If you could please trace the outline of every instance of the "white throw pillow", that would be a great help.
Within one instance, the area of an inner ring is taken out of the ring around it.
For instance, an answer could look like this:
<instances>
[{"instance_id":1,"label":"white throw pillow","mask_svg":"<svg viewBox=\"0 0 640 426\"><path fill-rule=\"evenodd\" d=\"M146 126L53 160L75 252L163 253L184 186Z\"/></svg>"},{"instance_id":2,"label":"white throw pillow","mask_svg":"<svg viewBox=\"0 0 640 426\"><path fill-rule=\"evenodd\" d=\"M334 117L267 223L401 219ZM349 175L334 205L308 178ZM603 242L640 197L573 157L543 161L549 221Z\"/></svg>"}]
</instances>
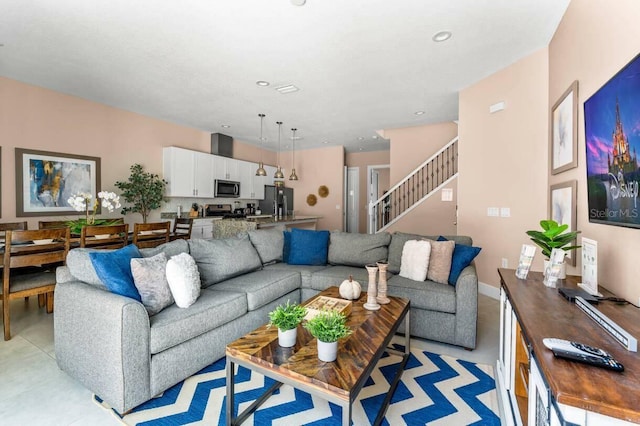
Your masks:
<instances>
[{"instance_id":1,"label":"white throw pillow","mask_svg":"<svg viewBox=\"0 0 640 426\"><path fill-rule=\"evenodd\" d=\"M406 278L417 281L425 281L427 276L431 246L428 241L409 240L404 244L402 252L400 271L399 275Z\"/></svg>"},{"instance_id":2,"label":"white throw pillow","mask_svg":"<svg viewBox=\"0 0 640 426\"><path fill-rule=\"evenodd\" d=\"M177 306L181 308L187 308L192 305L196 301L200 294L201 283L198 269L194 259L188 253L182 253L172 257L167 261L166 274L170 289Z\"/></svg>"}]
</instances>

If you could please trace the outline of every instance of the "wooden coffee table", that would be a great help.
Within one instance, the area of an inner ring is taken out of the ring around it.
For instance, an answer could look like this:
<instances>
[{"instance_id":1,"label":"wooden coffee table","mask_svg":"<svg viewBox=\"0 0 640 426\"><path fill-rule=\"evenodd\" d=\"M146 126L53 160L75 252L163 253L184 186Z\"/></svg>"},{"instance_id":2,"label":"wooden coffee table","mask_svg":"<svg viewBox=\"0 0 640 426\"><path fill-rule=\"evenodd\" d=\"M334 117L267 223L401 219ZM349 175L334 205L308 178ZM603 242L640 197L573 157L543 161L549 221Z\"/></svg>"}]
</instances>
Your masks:
<instances>
[{"instance_id":1,"label":"wooden coffee table","mask_svg":"<svg viewBox=\"0 0 640 426\"><path fill-rule=\"evenodd\" d=\"M352 405L384 352L402 357L402 361L374 423L378 425L382 422L388 406L398 384L410 354L409 317L410 300L391 296L390 302L377 311L369 311L363 308L367 295L363 292L360 298L354 301L347 324L353 331L352 335L340 341L337 360L333 362L323 362L318 359L316 339L300 325L296 344L294 348L283 348L278 345L277 328L265 325L226 346L226 378L227 382L226 425L239 425L248 417L284 383L293 387L321 397L342 407L342 425L351 425ZM239 415L234 417L234 381L235 363L275 380L275 384ZM401 352L388 347L394 335L405 318L405 351ZM332 287L303 303L307 303L319 296L339 297L338 287Z\"/></svg>"}]
</instances>

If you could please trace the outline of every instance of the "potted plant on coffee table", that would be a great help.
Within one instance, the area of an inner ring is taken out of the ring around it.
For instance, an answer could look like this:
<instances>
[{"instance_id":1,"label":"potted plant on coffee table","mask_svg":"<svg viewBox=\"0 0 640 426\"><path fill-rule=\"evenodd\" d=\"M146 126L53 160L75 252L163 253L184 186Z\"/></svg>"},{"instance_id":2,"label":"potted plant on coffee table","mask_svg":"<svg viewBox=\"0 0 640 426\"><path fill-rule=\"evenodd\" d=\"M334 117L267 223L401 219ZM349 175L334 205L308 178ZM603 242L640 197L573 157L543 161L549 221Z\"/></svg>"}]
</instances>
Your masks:
<instances>
[{"instance_id":1,"label":"potted plant on coffee table","mask_svg":"<svg viewBox=\"0 0 640 426\"><path fill-rule=\"evenodd\" d=\"M580 231L571 231L565 232L568 228L567 224L559 224L553 220L541 220L540 225L543 231L535 230L530 230L525 232L533 242L541 248L543 254L548 262L551 252L555 248L563 249L566 252L580 248L580 245L570 245L576 239ZM561 278L564 278L565 274L561 273Z\"/></svg>"},{"instance_id":2,"label":"potted plant on coffee table","mask_svg":"<svg viewBox=\"0 0 640 426\"><path fill-rule=\"evenodd\" d=\"M277 326L278 330L279 345L283 347L291 347L295 346L297 335L297 326L304 318L307 312L305 307L295 303L291 304L288 300L285 305L281 305L277 307L271 312L269 314L270 321L269 325Z\"/></svg>"},{"instance_id":3,"label":"potted plant on coffee table","mask_svg":"<svg viewBox=\"0 0 640 426\"><path fill-rule=\"evenodd\" d=\"M352 330L346 325L346 315L333 310L328 310L319 313L304 324L304 328L308 330L317 340L318 352L318 357L321 361L330 362L335 361L337 357L338 340L351 334Z\"/></svg>"}]
</instances>

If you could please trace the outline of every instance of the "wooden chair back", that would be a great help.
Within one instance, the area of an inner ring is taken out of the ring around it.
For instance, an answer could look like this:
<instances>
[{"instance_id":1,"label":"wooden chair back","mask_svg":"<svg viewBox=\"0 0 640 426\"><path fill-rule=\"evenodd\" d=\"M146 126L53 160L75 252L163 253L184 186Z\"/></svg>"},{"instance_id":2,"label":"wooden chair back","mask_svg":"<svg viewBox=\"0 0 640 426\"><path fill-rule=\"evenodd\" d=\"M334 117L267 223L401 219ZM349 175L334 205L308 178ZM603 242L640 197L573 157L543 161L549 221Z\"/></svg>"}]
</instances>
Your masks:
<instances>
[{"instance_id":1,"label":"wooden chair back","mask_svg":"<svg viewBox=\"0 0 640 426\"><path fill-rule=\"evenodd\" d=\"M193 225L193 218L176 218L174 223L173 232L170 239L172 240L181 239L190 239Z\"/></svg>"},{"instance_id":2,"label":"wooden chair back","mask_svg":"<svg viewBox=\"0 0 640 426\"><path fill-rule=\"evenodd\" d=\"M38 229L46 229L63 228L68 227L67 222L68 221L39 221L38 224Z\"/></svg>"},{"instance_id":3,"label":"wooden chair back","mask_svg":"<svg viewBox=\"0 0 640 426\"><path fill-rule=\"evenodd\" d=\"M44 230L6 230L3 264L2 306L4 325L4 340L10 340L10 300L18 298L26 298L36 295L46 295L47 312L53 312L53 294L56 282L55 270L43 268L32 273L33 268L60 263L64 264L69 248L69 228L59 228ZM28 273L18 273L21 269L28 270Z\"/></svg>"},{"instance_id":4,"label":"wooden chair back","mask_svg":"<svg viewBox=\"0 0 640 426\"><path fill-rule=\"evenodd\" d=\"M128 224L119 224L117 225L85 226L82 228L80 242L80 247L86 248L105 249L115 249L122 248L128 244Z\"/></svg>"},{"instance_id":5,"label":"wooden chair back","mask_svg":"<svg viewBox=\"0 0 640 426\"><path fill-rule=\"evenodd\" d=\"M133 242L138 248L152 248L169 241L170 231L170 222L166 221L167 222L145 223L134 223Z\"/></svg>"},{"instance_id":6,"label":"wooden chair back","mask_svg":"<svg viewBox=\"0 0 640 426\"><path fill-rule=\"evenodd\" d=\"M0 223L0 237L4 237L5 236L5 232L9 230L26 230L28 229L28 225L26 221L22 221L24 222L10 222Z\"/></svg>"}]
</instances>

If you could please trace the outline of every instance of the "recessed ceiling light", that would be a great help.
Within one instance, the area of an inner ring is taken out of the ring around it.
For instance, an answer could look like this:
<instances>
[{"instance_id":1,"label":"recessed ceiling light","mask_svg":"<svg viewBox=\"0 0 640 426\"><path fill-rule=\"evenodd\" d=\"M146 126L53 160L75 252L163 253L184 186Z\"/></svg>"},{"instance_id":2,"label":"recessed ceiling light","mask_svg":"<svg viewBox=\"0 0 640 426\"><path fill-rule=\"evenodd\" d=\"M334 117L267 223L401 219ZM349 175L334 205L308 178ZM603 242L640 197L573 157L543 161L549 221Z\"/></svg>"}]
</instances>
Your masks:
<instances>
[{"instance_id":1,"label":"recessed ceiling light","mask_svg":"<svg viewBox=\"0 0 640 426\"><path fill-rule=\"evenodd\" d=\"M418 116L421 115L425 114L425 111L416 111L414 114Z\"/></svg>"},{"instance_id":2,"label":"recessed ceiling light","mask_svg":"<svg viewBox=\"0 0 640 426\"><path fill-rule=\"evenodd\" d=\"M360 147L359 150L362 151L363 151L363 147Z\"/></svg>"},{"instance_id":3,"label":"recessed ceiling light","mask_svg":"<svg viewBox=\"0 0 640 426\"><path fill-rule=\"evenodd\" d=\"M282 86L276 88L277 91L282 94L286 94L299 91L299 88L291 84Z\"/></svg>"},{"instance_id":4,"label":"recessed ceiling light","mask_svg":"<svg viewBox=\"0 0 640 426\"><path fill-rule=\"evenodd\" d=\"M270 84L269 82L260 80L256 82L256 85L263 87L269 86Z\"/></svg>"},{"instance_id":5,"label":"recessed ceiling light","mask_svg":"<svg viewBox=\"0 0 640 426\"><path fill-rule=\"evenodd\" d=\"M330 142L328 141L324 141L323 144L327 144Z\"/></svg>"},{"instance_id":6,"label":"recessed ceiling light","mask_svg":"<svg viewBox=\"0 0 640 426\"><path fill-rule=\"evenodd\" d=\"M373 137L371 138L375 140L379 138L378 137L377 135L373 135L375 136L371 136Z\"/></svg>"},{"instance_id":7,"label":"recessed ceiling light","mask_svg":"<svg viewBox=\"0 0 640 426\"><path fill-rule=\"evenodd\" d=\"M364 137L358 137L358 140L362 140L361 141L365 139Z\"/></svg>"},{"instance_id":8,"label":"recessed ceiling light","mask_svg":"<svg viewBox=\"0 0 640 426\"><path fill-rule=\"evenodd\" d=\"M297 6L303 6L306 2L306 0L290 0L291 4Z\"/></svg>"},{"instance_id":9,"label":"recessed ceiling light","mask_svg":"<svg viewBox=\"0 0 640 426\"><path fill-rule=\"evenodd\" d=\"M232 126L225 124L221 125L222 128L229 128Z\"/></svg>"},{"instance_id":10,"label":"recessed ceiling light","mask_svg":"<svg viewBox=\"0 0 640 426\"><path fill-rule=\"evenodd\" d=\"M450 31L439 31L433 35L432 40L435 42L443 42L451 38L452 34Z\"/></svg>"}]
</instances>

